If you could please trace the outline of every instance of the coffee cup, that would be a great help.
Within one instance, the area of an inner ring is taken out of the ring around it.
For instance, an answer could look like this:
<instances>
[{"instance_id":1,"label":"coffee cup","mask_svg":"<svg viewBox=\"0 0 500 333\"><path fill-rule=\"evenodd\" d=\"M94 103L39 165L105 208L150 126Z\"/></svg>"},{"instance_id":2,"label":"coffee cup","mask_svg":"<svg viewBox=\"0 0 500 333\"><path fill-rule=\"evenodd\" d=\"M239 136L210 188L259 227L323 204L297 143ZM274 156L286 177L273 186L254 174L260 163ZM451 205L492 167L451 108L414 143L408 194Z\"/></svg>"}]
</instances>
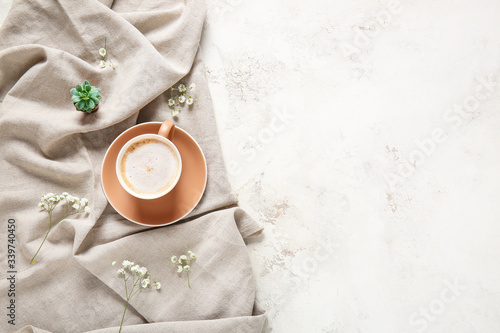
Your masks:
<instances>
[{"instance_id":1,"label":"coffee cup","mask_svg":"<svg viewBox=\"0 0 500 333\"><path fill-rule=\"evenodd\" d=\"M175 123L167 120L161 126L157 134L142 134L131 139L121 148L116 161L116 172L119 182L123 189L133 196L142 199L154 199L162 197L171 191L176 185L180 178L182 169L182 162L180 154L178 150L171 140L174 134L175 128Z\"/></svg>"}]
</instances>

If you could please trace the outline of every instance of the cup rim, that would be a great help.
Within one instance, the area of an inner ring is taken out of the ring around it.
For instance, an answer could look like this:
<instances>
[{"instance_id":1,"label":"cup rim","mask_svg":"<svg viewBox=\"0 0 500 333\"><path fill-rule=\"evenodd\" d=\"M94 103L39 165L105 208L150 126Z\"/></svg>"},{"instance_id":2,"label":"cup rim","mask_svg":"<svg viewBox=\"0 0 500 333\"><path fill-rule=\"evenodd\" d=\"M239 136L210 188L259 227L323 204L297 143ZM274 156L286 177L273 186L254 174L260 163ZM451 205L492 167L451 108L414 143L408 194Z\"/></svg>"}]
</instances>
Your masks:
<instances>
[{"instance_id":1,"label":"cup rim","mask_svg":"<svg viewBox=\"0 0 500 333\"><path fill-rule=\"evenodd\" d=\"M164 196L174 189L178 182L180 178L182 171L182 159L180 153L174 143L165 137L158 134L152 133L146 133L134 137L127 141L121 148L116 159L115 166L115 172L118 180L122 188L131 195L137 198L142 199L149 200L156 199L160 198ZM131 145L136 141L148 137L153 137L167 144L171 148L172 148L179 162L179 170L175 179L171 185L166 189L158 194L152 195L145 195L132 191L125 183L122 177L120 169L120 163L126 150Z\"/></svg>"}]
</instances>

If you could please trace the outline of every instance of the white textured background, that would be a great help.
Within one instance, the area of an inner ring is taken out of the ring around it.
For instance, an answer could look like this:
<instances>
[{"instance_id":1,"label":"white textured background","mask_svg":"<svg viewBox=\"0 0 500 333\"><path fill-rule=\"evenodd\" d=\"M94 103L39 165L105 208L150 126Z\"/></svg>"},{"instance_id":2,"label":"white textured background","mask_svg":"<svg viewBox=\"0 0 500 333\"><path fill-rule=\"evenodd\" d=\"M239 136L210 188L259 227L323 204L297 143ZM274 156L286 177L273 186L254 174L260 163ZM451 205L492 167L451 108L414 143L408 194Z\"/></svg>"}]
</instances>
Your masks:
<instances>
[{"instance_id":1,"label":"white textured background","mask_svg":"<svg viewBox=\"0 0 500 333\"><path fill-rule=\"evenodd\" d=\"M493 0L412 0L406 1L340 0L207 0L209 9L202 45L226 164L241 205L266 227L262 239L248 243L258 285L258 300L270 315L265 332L372 333L409 333L420 332L479 333L500 332L500 64L500 2ZM0 0L0 20L11 0Z\"/></svg>"}]
</instances>

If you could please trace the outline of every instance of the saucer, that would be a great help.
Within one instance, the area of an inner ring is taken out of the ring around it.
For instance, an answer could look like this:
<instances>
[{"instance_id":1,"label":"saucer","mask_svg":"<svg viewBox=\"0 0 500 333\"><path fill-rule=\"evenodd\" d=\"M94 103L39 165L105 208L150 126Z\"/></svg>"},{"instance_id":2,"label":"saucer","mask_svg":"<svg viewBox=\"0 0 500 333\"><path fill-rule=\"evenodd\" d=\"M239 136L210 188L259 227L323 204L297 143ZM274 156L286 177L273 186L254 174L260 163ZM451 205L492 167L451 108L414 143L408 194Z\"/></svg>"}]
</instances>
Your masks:
<instances>
[{"instance_id":1,"label":"saucer","mask_svg":"<svg viewBox=\"0 0 500 333\"><path fill-rule=\"evenodd\" d=\"M198 204L205 190L207 178L207 171L206 160L200 147L193 137L181 128L176 127L172 141L178 149L181 156L183 166L180 179L172 191L160 198L148 200L136 198L123 189L117 178L115 164L120 150L129 140L138 135L151 133L157 134L162 122L148 122L136 125L125 131L116 138L106 152L102 166L101 178L103 190L110 204L120 215L134 223L147 226L164 226L178 221L187 216Z\"/></svg>"}]
</instances>

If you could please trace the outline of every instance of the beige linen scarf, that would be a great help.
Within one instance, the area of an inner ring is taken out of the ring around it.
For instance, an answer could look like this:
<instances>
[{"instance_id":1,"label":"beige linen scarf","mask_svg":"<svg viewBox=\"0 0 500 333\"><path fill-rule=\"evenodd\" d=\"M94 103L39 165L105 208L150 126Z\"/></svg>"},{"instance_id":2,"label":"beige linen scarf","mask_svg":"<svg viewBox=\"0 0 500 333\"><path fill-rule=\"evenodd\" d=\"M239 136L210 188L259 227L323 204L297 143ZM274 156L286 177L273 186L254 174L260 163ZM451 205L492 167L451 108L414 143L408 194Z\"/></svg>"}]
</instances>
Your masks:
<instances>
[{"instance_id":1,"label":"beige linen scarf","mask_svg":"<svg viewBox=\"0 0 500 333\"><path fill-rule=\"evenodd\" d=\"M147 267L153 277L162 283L161 291L143 290L132 299L125 318L124 332L262 332L266 314L255 305L256 288L251 265L244 240L261 232L261 227L236 205L236 197L231 191L226 175L199 46L206 10L204 2L198 0L120 1L15 0L0 30L0 214L2 221L0 237L0 266L4 277L7 273L8 220L15 221L15 283L4 278L0 279L0 332L117 332L125 305L123 284L111 262L129 259ZM192 109L182 111L174 121L198 141L206 157L208 169L208 182L203 198L185 220L169 226L154 228L134 224L121 217L108 203L101 186L101 166L106 149L120 133L138 123L173 119L168 104L169 88L180 82L197 84L196 101ZM70 217L52 229L34 265L30 260L47 231L48 215L37 207L40 197L48 192L61 193L65 191L89 199L90 214ZM102 89L102 98L98 112L91 114L75 111L69 90L84 80ZM169 261L170 256L191 250L198 255L190 276L192 289L187 288L186 275L179 275ZM108 54L116 68L100 68L100 51L106 37ZM15 325L8 323L9 305L13 299L15 303ZM8 296L13 284L16 296Z\"/></svg>"}]
</instances>

